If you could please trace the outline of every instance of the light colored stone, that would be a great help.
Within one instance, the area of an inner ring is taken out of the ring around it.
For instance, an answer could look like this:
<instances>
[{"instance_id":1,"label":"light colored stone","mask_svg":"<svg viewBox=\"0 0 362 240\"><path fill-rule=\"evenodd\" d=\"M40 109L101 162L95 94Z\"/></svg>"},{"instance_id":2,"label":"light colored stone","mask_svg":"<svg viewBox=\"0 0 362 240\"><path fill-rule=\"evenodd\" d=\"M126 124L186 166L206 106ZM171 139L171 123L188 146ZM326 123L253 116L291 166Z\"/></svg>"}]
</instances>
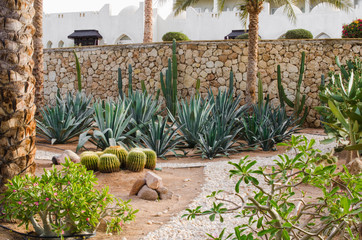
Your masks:
<instances>
[{"instance_id":1,"label":"light colored stone","mask_svg":"<svg viewBox=\"0 0 362 240\"><path fill-rule=\"evenodd\" d=\"M154 201L158 199L158 194L155 190L150 188L146 185L144 185L140 190L137 195L140 198L146 200Z\"/></svg>"},{"instance_id":2,"label":"light colored stone","mask_svg":"<svg viewBox=\"0 0 362 240\"><path fill-rule=\"evenodd\" d=\"M140 190L146 183L145 179L144 178L136 180L132 187L130 191L129 196L136 195L137 195Z\"/></svg>"},{"instance_id":3,"label":"light colored stone","mask_svg":"<svg viewBox=\"0 0 362 240\"><path fill-rule=\"evenodd\" d=\"M65 154L68 156L71 161L75 163L79 163L80 161L80 157L74 152L70 150L65 150L64 153Z\"/></svg>"},{"instance_id":4,"label":"light colored stone","mask_svg":"<svg viewBox=\"0 0 362 240\"><path fill-rule=\"evenodd\" d=\"M161 186L162 182L162 178L156 174L150 171L148 171L145 176L146 183L149 188L153 189L157 189Z\"/></svg>"}]
</instances>

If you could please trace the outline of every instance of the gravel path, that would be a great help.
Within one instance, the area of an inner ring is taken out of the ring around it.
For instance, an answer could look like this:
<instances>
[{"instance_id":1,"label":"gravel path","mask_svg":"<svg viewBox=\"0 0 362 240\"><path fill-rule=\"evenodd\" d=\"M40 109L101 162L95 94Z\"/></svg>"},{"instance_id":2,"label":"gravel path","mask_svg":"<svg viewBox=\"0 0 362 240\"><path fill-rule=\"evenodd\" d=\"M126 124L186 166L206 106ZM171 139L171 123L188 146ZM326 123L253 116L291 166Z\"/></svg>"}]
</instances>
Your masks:
<instances>
[{"instance_id":1,"label":"gravel path","mask_svg":"<svg viewBox=\"0 0 362 240\"><path fill-rule=\"evenodd\" d=\"M234 214L224 215L224 223L222 223L217 219L212 223L207 216L202 216L198 217L194 220L189 221L180 217L187 212L183 211L172 217L169 222L163 225L155 231L151 232L142 239L145 240L179 240L183 239L194 240L200 239L204 240L208 237L204 233L219 234L223 228L227 228L225 236L229 233L233 232L233 227L239 225L248 220L247 218L242 219L238 218L234 218ZM239 178L229 178L229 171L233 167L227 163L229 161L224 161L222 162L196 163L185 164L169 163L158 164L158 167L168 167L170 168L194 166L204 166L205 182L198 197L187 207L190 208L194 208L197 206L202 206L204 210L210 208L212 201L205 197L214 191L221 189L231 192L234 192L235 185ZM318 142L324 139L324 136L317 135L305 134L308 139L314 138L316 141L315 148L322 150L323 153L330 152L333 148L335 144L323 145ZM257 164L253 166L256 168L260 166L273 165L273 161L277 156L263 158L259 157L251 158L257 160ZM251 191L250 187L246 186L244 190ZM240 159L233 159L232 162L239 162ZM286 153L292 157L292 152Z\"/></svg>"}]
</instances>

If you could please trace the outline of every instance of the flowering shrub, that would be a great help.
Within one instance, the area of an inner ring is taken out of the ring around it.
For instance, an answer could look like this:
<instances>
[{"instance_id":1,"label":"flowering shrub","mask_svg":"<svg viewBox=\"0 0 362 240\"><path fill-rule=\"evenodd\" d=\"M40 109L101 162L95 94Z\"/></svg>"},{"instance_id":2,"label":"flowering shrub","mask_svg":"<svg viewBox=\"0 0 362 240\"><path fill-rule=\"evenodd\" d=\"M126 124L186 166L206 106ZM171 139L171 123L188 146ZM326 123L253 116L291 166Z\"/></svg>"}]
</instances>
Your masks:
<instances>
[{"instance_id":1,"label":"flowering shrub","mask_svg":"<svg viewBox=\"0 0 362 240\"><path fill-rule=\"evenodd\" d=\"M62 169L58 171L54 166L52 170L44 170L44 174L40 177L35 176L15 177L6 184L7 188L2 201L3 209L2 217L8 219L17 219L21 221L20 225L25 224L28 229L29 222L32 224L36 232L40 236L67 236L77 234L82 234L93 233L99 225L101 220L105 220L106 215L110 217L109 222L107 218L107 232L115 231L120 232L123 224L134 219L135 213L139 210L133 210L129 202L118 199L108 193L109 189L106 187L99 191L93 187L98 183L92 171L87 171L85 167L67 160Z\"/></svg>"},{"instance_id":2,"label":"flowering shrub","mask_svg":"<svg viewBox=\"0 0 362 240\"><path fill-rule=\"evenodd\" d=\"M342 34L342 38L362 38L362 19L359 19L354 21L348 25L344 25L343 27Z\"/></svg>"}]
</instances>

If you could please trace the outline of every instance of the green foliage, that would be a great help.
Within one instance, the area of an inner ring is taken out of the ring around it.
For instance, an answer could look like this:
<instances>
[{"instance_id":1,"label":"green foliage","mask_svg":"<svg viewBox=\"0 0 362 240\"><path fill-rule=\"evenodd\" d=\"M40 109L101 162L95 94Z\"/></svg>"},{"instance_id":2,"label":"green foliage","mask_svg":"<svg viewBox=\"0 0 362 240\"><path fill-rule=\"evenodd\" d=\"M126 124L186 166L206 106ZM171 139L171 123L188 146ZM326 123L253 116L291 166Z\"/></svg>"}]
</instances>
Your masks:
<instances>
[{"instance_id":1,"label":"green foliage","mask_svg":"<svg viewBox=\"0 0 362 240\"><path fill-rule=\"evenodd\" d=\"M85 143L89 141L99 148L103 150L110 146L123 145L123 141L136 131L135 127L126 132L127 127L128 127L132 117L128 113L130 106L125 104L125 102L114 102L109 100L107 101L97 101L93 106L95 113L94 119L95 121L95 128L92 135L88 134L88 131L83 133L80 135L77 150L78 151L83 147Z\"/></svg>"},{"instance_id":2,"label":"green foliage","mask_svg":"<svg viewBox=\"0 0 362 240\"><path fill-rule=\"evenodd\" d=\"M239 226L235 226L233 234L223 238L223 233L219 239L254 239L257 235L258 239L273 239L277 240L288 239L312 239L317 232L320 239L333 239L337 237L352 237L358 231L362 216L362 197L361 193L362 187L361 174L355 176L350 174L346 168L341 172L336 171L337 165L322 165L318 155L320 151L314 148L315 140L308 141L304 136L292 136L291 142L282 144L295 151L295 156L279 155L274 161L276 165L268 171L266 166L255 168L256 160L248 160L248 155L238 163L228 162L234 167L230 172L230 177L239 177L233 194L219 190L207 196L215 199L211 209L205 211L199 206L194 209L187 209L188 213L182 216L192 220L197 216L210 215L210 220L214 221L217 216L223 221L223 214L235 212L237 218L248 218L247 223ZM307 184L313 187L318 194L313 196L308 195L299 189L301 184ZM241 186L249 186L256 191L245 191ZM225 206L223 202L229 203L232 208ZM248 236L248 231L253 234ZM230 199L229 195L235 197Z\"/></svg>"},{"instance_id":3,"label":"green foliage","mask_svg":"<svg viewBox=\"0 0 362 240\"><path fill-rule=\"evenodd\" d=\"M88 170L98 170L98 168L99 156L95 153L86 153L88 154L83 154L80 159L81 164L85 166L87 169Z\"/></svg>"},{"instance_id":4,"label":"green foliage","mask_svg":"<svg viewBox=\"0 0 362 240\"><path fill-rule=\"evenodd\" d=\"M178 115L177 116L177 121L170 113L170 117L172 121L177 122L177 124L180 128L180 130L186 141L189 147L193 148L197 144L199 139L199 135L203 130L206 126L206 125L209 120L210 116L213 106L210 102L204 102L204 100L199 97L192 97L189 102L182 100L181 99L181 103L178 103L177 108Z\"/></svg>"},{"instance_id":5,"label":"green foliage","mask_svg":"<svg viewBox=\"0 0 362 240\"><path fill-rule=\"evenodd\" d=\"M145 153L146 157L146 161L145 168L153 170L155 169L157 161L157 156L156 152L151 149L143 149L141 150Z\"/></svg>"},{"instance_id":6,"label":"green foliage","mask_svg":"<svg viewBox=\"0 0 362 240\"><path fill-rule=\"evenodd\" d=\"M76 66L77 76L78 87L78 91L81 92L82 88L82 82L81 73L81 69L78 57L75 51L73 51L73 52L75 59Z\"/></svg>"},{"instance_id":7,"label":"green foliage","mask_svg":"<svg viewBox=\"0 0 362 240\"><path fill-rule=\"evenodd\" d=\"M24 176L16 176L6 184L7 189L3 196L1 203L2 207L2 218L9 220L16 219L20 221L20 225L24 224L28 228L30 222L38 236L48 237L55 236L68 236L76 234L92 233L95 232L100 222L108 216L107 222L107 231L122 231L122 224L134 220L135 214L138 210L133 210L129 202L118 199L109 193L108 186L98 191L95 187L97 180L92 171L87 171L85 167L79 164L73 163L67 159L62 169L57 170L54 166L52 170L44 170L44 174L40 177L28 175Z\"/></svg>"},{"instance_id":8,"label":"green foliage","mask_svg":"<svg viewBox=\"0 0 362 240\"><path fill-rule=\"evenodd\" d=\"M102 152L104 153L108 153L116 155L121 164L121 168L125 167L126 163L127 155L128 155L128 151L124 148L120 146L111 146L107 148Z\"/></svg>"},{"instance_id":9,"label":"green foliage","mask_svg":"<svg viewBox=\"0 0 362 240\"><path fill-rule=\"evenodd\" d=\"M239 34L236 38L235 36L235 39L248 39L249 37L249 33L244 33L240 35ZM261 39L260 36L258 36L259 40Z\"/></svg>"},{"instance_id":10,"label":"green foliage","mask_svg":"<svg viewBox=\"0 0 362 240\"><path fill-rule=\"evenodd\" d=\"M129 171L139 172L143 170L146 164L147 158L145 153L141 150L134 149L130 151L127 157L126 164L126 169L131 170Z\"/></svg>"},{"instance_id":11,"label":"green foliage","mask_svg":"<svg viewBox=\"0 0 362 240\"><path fill-rule=\"evenodd\" d=\"M292 116L295 118L299 118L300 120L298 124L303 125L307 116L309 112L309 108L305 105L306 99L306 95L301 96L301 85L303 80L305 68L305 52L302 52L301 63L300 69L299 72L299 77L296 90L296 94L294 100L294 102L287 97L285 93L282 83L280 65L277 66L277 73L278 89L279 97L281 108L284 108L285 104L286 103L289 107L293 108L293 112ZM304 112L303 115L301 115L303 111L304 108Z\"/></svg>"},{"instance_id":12,"label":"green foliage","mask_svg":"<svg viewBox=\"0 0 362 240\"><path fill-rule=\"evenodd\" d=\"M241 135L243 139L247 141L249 146L260 146L265 151L275 150L275 145L278 143L290 138L290 137L299 127L299 119L294 119L294 116L288 117L284 106L274 108L270 105L269 96L267 96L264 102L262 83L259 77L258 86L258 103L253 105L249 114L245 114L240 120L243 128Z\"/></svg>"},{"instance_id":13,"label":"green foliage","mask_svg":"<svg viewBox=\"0 0 362 240\"><path fill-rule=\"evenodd\" d=\"M168 61L168 68L166 71L166 78L164 81L164 77L161 71L160 75L161 87L166 103L167 109L171 112L173 116L176 116L177 112L177 68L176 47L176 42L177 41L173 40L172 51L173 51L172 58L172 62L170 58Z\"/></svg>"},{"instance_id":14,"label":"green foliage","mask_svg":"<svg viewBox=\"0 0 362 240\"><path fill-rule=\"evenodd\" d=\"M323 123L326 131L331 140L337 140L343 145L347 146L347 149L352 150L362 150L362 73L362 61L358 57L353 61L348 61L346 66L342 66L339 61L338 57L336 57L336 61L342 73L338 74L332 73L329 83L327 85L321 86L320 98L323 105L315 108L323 116Z\"/></svg>"},{"instance_id":15,"label":"green foliage","mask_svg":"<svg viewBox=\"0 0 362 240\"><path fill-rule=\"evenodd\" d=\"M66 99L61 98L58 91L58 95L56 101L56 105L53 107L46 106L40 110L42 118L36 120L37 124L37 134L46 138L52 144L64 143L68 142L73 138L80 135L81 133L90 129L92 122L93 109L89 106L93 97L87 97L84 93L78 92L76 93L75 97L69 92Z\"/></svg>"},{"instance_id":16,"label":"green foliage","mask_svg":"<svg viewBox=\"0 0 362 240\"><path fill-rule=\"evenodd\" d=\"M123 87L122 74L121 68L118 68L118 87L119 95L121 99L124 99Z\"/></svg>"},{"instance_id":17,"label":"green foliage","mask_svg":"<svg viewBox=\"0 0 362 240\"><path fill-rule=\"evenodd\" d=\"M121 164L117 156L113 154L107 153L105 153L100 157L98 167L99 171L103 173L109 173L116 172L120 171L120 168Z\"/></svg>"},{"instance_id":18,"label":"green foliage","mask_svg":"<svg viewBox=\"0 0 362 240\"><path fill-rule=\"evenodd\" d=\"M285 35L285 39L313 39L313 36L311 32L307 30L303 29L295 29L287 31Z\"/></svg>"},{"instance_id":19,"label":"green foliage","mask_svg":"<svg viewBox=\"0 0 362 240\"><path fill-rule=\"evenodd\" d=\"M172 152L176 154L174 150L177 144L182 143L182 136L179 135L178 132L182 126L175 126L175 121L169 126L167 122L169 117L162 118L161 116L157 116L157 117L153 118L146 128L141 129L141 134L138 141L145 144L149 148L155 151L158 157L164 157L168 152Z\"/></svg>"},{"instance_id":20,"label":"green foliage","mask_svg":"<svg viewBox=\"0 0 362 240\"><path fill-rule=\"evenodd\" d=\"M165 34L164 34L162 38L163 41L174 41L172 40L181 41L187 41L191 40L183 33L179 32L169 32Z\"/></svg>"},{"instance_id":21,"label":"green foliage","mask_svg":"<svg viewBox=\"0 0 362 240\"><path fill-rule=\"evenodd\" d=\"M358 19L347 25L343 25L342 36L342 38L362 38L362 19Z\"/></svg>"}]
</instances>

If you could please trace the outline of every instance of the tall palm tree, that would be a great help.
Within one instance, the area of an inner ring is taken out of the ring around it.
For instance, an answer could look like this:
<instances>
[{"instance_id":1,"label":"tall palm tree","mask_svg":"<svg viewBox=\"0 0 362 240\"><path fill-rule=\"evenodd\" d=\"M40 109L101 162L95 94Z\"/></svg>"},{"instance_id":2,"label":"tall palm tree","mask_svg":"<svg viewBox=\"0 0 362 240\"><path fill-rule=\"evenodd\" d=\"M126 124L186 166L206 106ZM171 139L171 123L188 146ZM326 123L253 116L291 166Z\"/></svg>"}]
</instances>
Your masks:
<instances>
[{"instance_id":1,"label":"tall palm tree","mask_svg":"<svg viewBox=\"0 0 362 240\"><path fill-rule=\"evenodd\" d=\"M33 0L0 0L0 69L0 191L4 191L4 184L10 179L17 174L33 173L35 169L34 161L35 153L35 130L36 128L34 116L36 108L34 102L34 89L35 79L32 74L33 66L32 53L33 55L33 45L32 40L35 30L32 24L32 19L34 15Z\"/></svg>"},{"instance_id":2,"label":"tall palm tree","mask_svg":"<svg viewBox=\"0 0 362 240\"><path fill-rule=\"evenodd\" d=\"M143 42L145 43L149 43L153 41L153 1L151 0L145 0L144 11L145 14L144 15L145 19L144 24L144 38Z\"/></svg>"},{"instance_id":3,"label":"tall palm tree","mask_svg":"<svg viewBox=\"0 0 362 240\"><path fill-rule=\"evenodd\" d=\"M285 6L285 12L291 21L295 22L296 18L292 6L302 2L303 4L306 0L238 0L239 2L242 23L246 24L246 23L249 18L249 24L248 55L246 101L249 102L256 102L256 87L257 73L258 51L258 35L259 15L263 8L263 3L266 2L279 6ZM310 4L315 5L323 2L343 10L348 10L352 5L351 0L310 0ZM176 15L183 11L188 7L198 2L200 0L176 0L174 5L175 15ZM229 0L218 0L218 9L220 12L223 10L225 3ZM209 1L213 3L213 0Z\"/></svg>"},{"instance_id":4,"label":"tall palm tree","mask_svg":"<svg viewBox=\"0 0 362 240\"><path fill-rule=\"evenodd\" d=\"M33 74L36 80L35 87L36 85L35 98L35 102L38 109L44 105L44 80L43 69L44 71L43 62L43 45L42 41L43 35L43 0L34 0L35 15L33 19L33 24L35 28L35 34L33 38L34 46L34 56L33 54L34 65Z\"/></svg>"}]
</instances>

